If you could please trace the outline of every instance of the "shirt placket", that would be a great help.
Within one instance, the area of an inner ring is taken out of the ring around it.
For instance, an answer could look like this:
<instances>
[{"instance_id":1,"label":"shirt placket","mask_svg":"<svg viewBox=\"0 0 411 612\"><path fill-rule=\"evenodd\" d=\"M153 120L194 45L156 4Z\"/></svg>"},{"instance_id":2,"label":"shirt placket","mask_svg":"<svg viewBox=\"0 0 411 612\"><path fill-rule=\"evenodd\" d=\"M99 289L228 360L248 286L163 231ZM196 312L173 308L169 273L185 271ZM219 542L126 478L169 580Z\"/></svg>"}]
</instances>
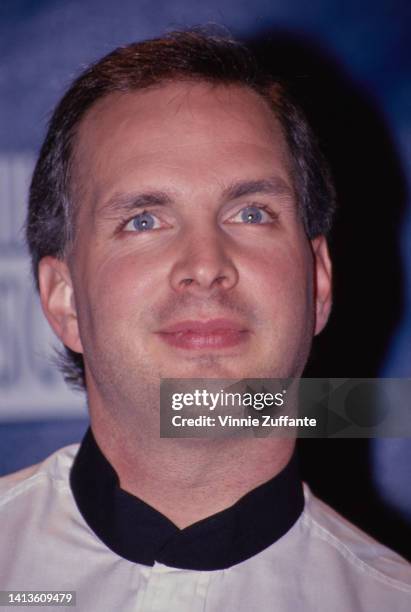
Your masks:
<instances>
[{"instance_id":1,"label":"shirt placket","mask_svg":"<svg viewBox=\"0 0 411 612\"><path fill-rule=\"evenodd\" d=\"M147 577L147 581L144 596L138 603L136 608L136 612L144 611L145 612L203 612L206 606L207 594L210 577L210 572L202 572L181 570L168 567L158 563L155 563Z\"/></svg>"}]
</instances>

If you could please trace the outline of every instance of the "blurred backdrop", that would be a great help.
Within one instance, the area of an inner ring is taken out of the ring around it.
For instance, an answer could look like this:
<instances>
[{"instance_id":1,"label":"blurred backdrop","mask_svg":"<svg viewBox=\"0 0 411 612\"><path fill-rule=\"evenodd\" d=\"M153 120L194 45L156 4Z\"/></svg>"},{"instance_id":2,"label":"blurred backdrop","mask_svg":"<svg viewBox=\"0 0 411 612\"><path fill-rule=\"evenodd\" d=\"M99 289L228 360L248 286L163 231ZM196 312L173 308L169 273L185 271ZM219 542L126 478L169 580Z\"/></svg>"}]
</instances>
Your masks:
<instances>
[{"instance_id":1,"label":"blurred backdrop","mask_svg":"<svg viewBox=\"0 0 411 612\"><path fill-rule=\"evenodd\" d=\"M328 328L316 342L306 375L328 377L411 377L411 209L409 191L411 175L411 4L406 0L347 0L342 2L291 0L210 0L206 3L186 0L117 0L0 0L0 454L0 475L40 460L59 446L80 440L87 425L84 396L68 391L52 364L53 340L43 319L32 285L22 231L30 176L51 111L71 80L89 63L119 45L160 34L165 30L212 22L224 26L237 37L248 41L267 68L287 79L314 126L332 166L341 204L331 244L335 265L335 308ZM411 554L405 535L411 522L410 440L388 439L376 441L362 440L306 440L300 443L301 471L314 490L361 527L407 556Z\"/></svg>"}]
</instances>

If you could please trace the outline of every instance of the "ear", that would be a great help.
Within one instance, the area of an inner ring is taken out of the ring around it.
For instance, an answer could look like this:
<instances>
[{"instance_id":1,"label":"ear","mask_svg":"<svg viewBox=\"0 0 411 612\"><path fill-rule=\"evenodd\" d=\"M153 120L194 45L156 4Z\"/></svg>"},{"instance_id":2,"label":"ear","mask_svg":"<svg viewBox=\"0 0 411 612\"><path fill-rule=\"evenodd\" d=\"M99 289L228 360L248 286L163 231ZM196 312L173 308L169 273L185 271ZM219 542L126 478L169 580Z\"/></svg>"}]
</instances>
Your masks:
<instances>
[{"instance_id":1,"label":"ear","mask_svg":"<svg viewBox=\"0 0 411 612\"><path fill-rule=\"evenodd\" d=\"M332 302L332 267L326 240L324 236L319 236L311 241L314 258L314 272L315 326L315 335L319 334L325 326L328 320L330 314Z\"/></svg>"},{"instance_id":2,"label":"ear","mask_svg":"<svg viewBox=\"0 0 411 612\"><path fill-rule=\"evenodd\" d=\"M50 256L41 259L39 266L39 283L41 304L45 315L52 329L64 345L76 352L82 353L83 351L79 334L77 315L71 278L71 276L66 262Z\"/></svg>"}]
</instances>

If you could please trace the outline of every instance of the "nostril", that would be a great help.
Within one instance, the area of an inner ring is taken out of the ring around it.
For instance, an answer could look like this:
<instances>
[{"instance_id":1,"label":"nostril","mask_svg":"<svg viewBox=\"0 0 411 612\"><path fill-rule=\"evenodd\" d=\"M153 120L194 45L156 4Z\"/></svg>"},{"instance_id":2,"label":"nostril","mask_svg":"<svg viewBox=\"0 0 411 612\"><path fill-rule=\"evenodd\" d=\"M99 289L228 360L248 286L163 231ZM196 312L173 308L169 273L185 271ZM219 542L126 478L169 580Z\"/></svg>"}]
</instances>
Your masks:
<instances>
[{"instance_id":1,"label":"nostril","mask_svg":"<svg viewBox=\"0 0 411 612\"><path fill-rule=\"evenodd\" d=\"M226 280L226 276L223 275L218 277L215 280L215 281L217 284L221 284Z\"/></svg>"}]
</instances>

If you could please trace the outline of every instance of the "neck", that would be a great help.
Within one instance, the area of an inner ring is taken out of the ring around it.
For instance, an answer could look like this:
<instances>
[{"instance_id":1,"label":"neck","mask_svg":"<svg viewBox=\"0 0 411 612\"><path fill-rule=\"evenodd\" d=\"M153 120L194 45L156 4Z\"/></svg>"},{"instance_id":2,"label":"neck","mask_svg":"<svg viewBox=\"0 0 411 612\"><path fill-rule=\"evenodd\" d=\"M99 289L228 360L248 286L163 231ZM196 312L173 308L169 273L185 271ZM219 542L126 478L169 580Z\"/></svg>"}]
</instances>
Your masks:
<instances>
[{"instance_id":1,"label":"neck","mask_svg":"<svg viewBox=\"0 0 411 612\"><path fill-rule=\"evenodd\" d=\"M139 498L166 516L180 529L229 507L251 490L272 478L282 470L288 462L293 452L295 441L289 438L199 439L167 439L145 434L137 428L123 428L109 418L103 419L101 413L95 420L91 411L92 430L99 447L118 475L121 488Z\"/></svg>"}]
</instances>

